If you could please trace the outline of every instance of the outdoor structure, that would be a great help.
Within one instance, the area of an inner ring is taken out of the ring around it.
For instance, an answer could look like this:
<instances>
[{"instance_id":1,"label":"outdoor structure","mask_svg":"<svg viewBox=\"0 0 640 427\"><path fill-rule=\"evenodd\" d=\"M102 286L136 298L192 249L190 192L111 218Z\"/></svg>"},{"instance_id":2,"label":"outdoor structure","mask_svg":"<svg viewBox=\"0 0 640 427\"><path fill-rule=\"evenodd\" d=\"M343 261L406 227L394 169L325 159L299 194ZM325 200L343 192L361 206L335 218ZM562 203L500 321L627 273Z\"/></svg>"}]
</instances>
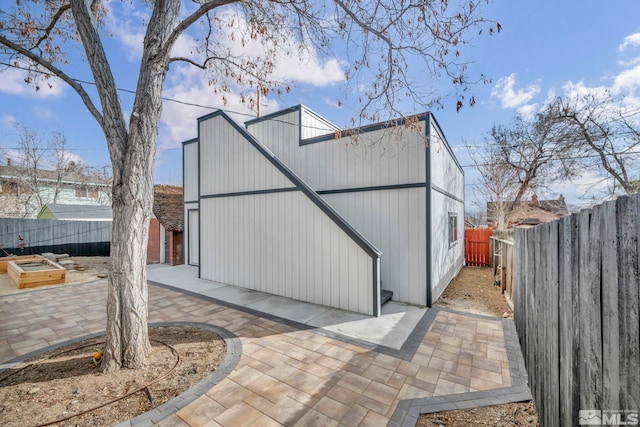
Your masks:
<instances>
[{"instance_id":1,"label":"outdoor structure","mask_svg":"<svg viewBox=\"0 0 640 427\"><path fill-rule=\"evenodd\" d=\"M7 273L18 286L19 289L32 288L48 285L65 283L66 269L60 265L46 258L38 258L34 257L30 259L16 259L7 262Z\"/></svg>"},{"instance_id":2,"label":"outdoor structure","mask_svg":"<svg viewBox=\"0 0 640 427\"><path fill-rule=\"evenodd\" d=\"M64 204L46 204L37 215L37 219L59 220L68 221L113 221L112 209L111 206L81 205Z\"/></svg>"},{"instance_id":3,"label":"outdoor structure","mask_svg":"<svg viewBox=\"0 0 640 427\"><path fill-rule=\"evenodd\" d=\"M183 203L182 188L178 186L166 185L154 185L154 191L153 216L150 221L149 230L149 237L147 249L147 263L167 263L171 265L179 265L184 263L183 232Z\"/></svg>"},{"instance_id":4,"label":"outdoor structure","mask_svg":"<svg viewBox=\"0 0 640 427\"><path fill-rule=\"evenodd\" d=\"M517 206L514 202L510 202L505 206L507 223L507 228L512 228L515 226L533 226L542 223L558 219L569 214L565 199L561 194L557 200L539 200L535 193L530 201L526 200L521 201ZM492 219L495 218L495 202L487 202L487 214L489 221L489 227L494 225Z\"/></svg>"},{"instance_id":5,"label":"outdoor structure","mask_svg":"<svg viewBox=\"0 0 640 427\"><path fill-rule=\"evenodd\" d=\"M11 218L35 218L43 206L48 203L79 205L93 205L110 206L110 182L100 177L84 174L78 171L65 170L59 173L55 171L38 169L39 170L27 169L14 165L8 160L6 165L0 167L0 217Z\"/></svg>"},{"instance_id":6,"label":"outdoor structure","mask_svg":"<svg viewBox=\"0 0 640 427\"><path fill-rule=\"evenodd\" d=\"M344 132L304 106L299 105L246 123L246 130L220 111L198 119L198 138L183 143L184 174L185 256L189 264L198 265L201 278L375 316L380 315L381 289L393 292L394 301L430 306L464 264L462 232L464 225L464 174L433 115L425 113L403 121L386 122Z\"/></svg>"}]
</instances>

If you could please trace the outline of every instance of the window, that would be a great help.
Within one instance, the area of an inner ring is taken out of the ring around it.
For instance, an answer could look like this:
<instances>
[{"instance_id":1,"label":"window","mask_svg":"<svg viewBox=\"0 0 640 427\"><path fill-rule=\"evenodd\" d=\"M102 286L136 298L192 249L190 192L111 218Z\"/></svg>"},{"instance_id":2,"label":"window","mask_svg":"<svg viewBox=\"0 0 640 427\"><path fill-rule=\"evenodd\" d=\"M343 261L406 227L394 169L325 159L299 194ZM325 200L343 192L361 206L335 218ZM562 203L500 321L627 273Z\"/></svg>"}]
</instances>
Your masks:
<instances>
[{"instance_id":1,"label":"window","mask_svg":"<svg viewBox=\"0 0 640 427\"><path fill-rule=\"evenodd\" d=\"M77 198L98 198L98 191L97 187L79 186L78 185L75 189L75 194Z\"/></svg>"},{"instance_id":2,"label":"window","mask_svg":"<svg viewBox=\"0 0 640 427\"><path fill-rule=\"evenodd\" d=\"M33 194L33 191L26 184L11 180L4 180L2 183L2 193L16 196L28 194Z\"/></svg>"},{"instance_id":3,"label":"window","mask_svg":"<svg viewBox=\"0 0 640 427\"><path fill-rule=\"evenodd\" d=\"M449 234L449 242L450 246L451 246L457 242L458 238L458 217L457 213L451 212L449 212L449 222L448 226Z\"/></svg>"}]
</instances>

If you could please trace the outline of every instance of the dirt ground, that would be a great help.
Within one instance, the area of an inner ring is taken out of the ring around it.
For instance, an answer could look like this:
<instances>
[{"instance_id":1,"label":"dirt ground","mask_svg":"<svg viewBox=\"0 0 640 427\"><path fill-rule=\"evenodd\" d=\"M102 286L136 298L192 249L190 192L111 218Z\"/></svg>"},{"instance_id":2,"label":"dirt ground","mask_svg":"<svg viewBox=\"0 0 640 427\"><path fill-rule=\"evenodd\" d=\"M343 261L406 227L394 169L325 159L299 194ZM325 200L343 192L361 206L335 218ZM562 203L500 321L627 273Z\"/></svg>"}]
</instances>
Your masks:
<instances>
[{"instance_id":1,"label":"dirt ground","mask_svg":"<svg viewBox=\"0 0 640 427\"><path fill-rule=\"evenodd\" d=\"M149 411L183 392L216 369L224 357L226 350L223 340L210 331L190 327L150 328L153 350L144 369L136 370L125 369L113 374L102 374L92 360L95 352L101 350L104 336L68 346L30 360L0 374L0 426L30 426L48 423L54 421L56 426L99 425L112 425ZM109 266L109 257L71 257L64 260L74 261L73 268L67 271L64 284L28 289L18 289L17 284L6 274L0 274L0 295L24 292L76 283L92 282L107 277ZM153 403L149 399L144 390L110 404L105 404L142 387L164 376L167 372L171 373L148 387ZM169 346L173 347L180 356L180 364L172 371L177 358ZM55 421L84 411L88 412L65 421Z\"/></svg>"},{"instance_id":2,"label":"dirt ground","mask_svg":"<svg viewBox=\"0 0 640 427\"><path fill-rule=\"evenodd\" d=\"M444 307L459 311L504 318L513 318L513 313L502 294L500 287L494 285L491 268L464 267L433 306ZM539 426L538 418L533 402L525 402L488 406L464 410L450 411L421 415L416 425L420 427L436 426L441 427L474 426Z\"/></svg>"},{"instance_id":3,"label":"dirt ground","mask_svg":"<svg viewBox=\"0 0 640 427\"><path fill-rule=\"evenodd\" d=\"M134 370L123 369L115 373L101 374L99 368L93 361L93 354L102 348L104 337L92 339L61 348L27 361L0 374L0 425L21 427L48 424L59 426L104 426L117 424L155 408L186 390L216 369L224 358L226 348L223 340L211 331L185 326L170 327L155 327L150 329L150 337L153 350L144 369Z\"/></svg>"},{"instance_id":4,"label":"dirt ground","mask_svg":"<svg viewBox=\"0 0 640 427\"><path fill-rule=\"evenodd\" d=\"M488 406L464 410L442 412L421 416L416 425L418 427L446 427L469 426L491 426L500 427L523 426L538 426L538 420L532 400L527 402Z\"/></svg>"},{"instance_id":5,"label":"dirt ground","mask_svg":"<svg viewBox=\"0 0 640 427\"><path fill-rule=\"evenodd\" d=\"M434 304L434 306L444 307L459 311L504 318L513 318L513 312L509 306L499 286L495 286L491 268L469 267L464 267L445 290L442 295Z\"/></svg>"},{"instance_id":6,"label":"dirt ground","mask_svg":"<svg viewBox=\"0 0 640 427\"><path fill-rule=\"evenodd\" d=\"M65 277L65 284L80 283L88 282L100 279L102 276L105 277L109 269L109 257L70 257L64 259L72 261L76 264L72 270L67 270ZM18 289L18 285L5 273L0 273L0 296L10 294L21 292L31 291L37 288ZM46 288L58 286L64 286L64 284L58 285L45 285Z\"/></svg>"}]
</instances>

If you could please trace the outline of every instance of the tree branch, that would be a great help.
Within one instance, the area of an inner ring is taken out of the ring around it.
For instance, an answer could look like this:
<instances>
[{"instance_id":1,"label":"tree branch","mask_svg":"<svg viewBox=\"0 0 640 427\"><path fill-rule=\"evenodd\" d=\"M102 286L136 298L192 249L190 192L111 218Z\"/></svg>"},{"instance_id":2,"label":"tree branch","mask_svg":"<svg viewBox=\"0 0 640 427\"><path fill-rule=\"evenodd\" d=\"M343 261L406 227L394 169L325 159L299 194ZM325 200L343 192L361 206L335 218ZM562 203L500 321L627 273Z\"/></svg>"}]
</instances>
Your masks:
<instances>
[{"instance_id":1,"label":"tree branch","mask_svg":"<svg viewBox=\"0 0 640 427\"><path fill-rule=\"evenodd\" d=\"M103 117L99 110L98 110L88 94L81 85L63 71L41 57L35 54L23 47L5 38L4 36L0 35L0 44L5 46L26 57L35 63L45 68L68 84L78 93L88 110L101 125L104 118Z\"/></svg>"},{"instance_id":2,"label":"tree branch","mask_svg":"<svg viewBox=\"0 0 640 427\"><path fill-rule=\"evenodd\" d=\"M210 11L218 7L238 2L240 0L220 0L216 1L211 1L204 4L198 9L178 24L173 30L159 54L162 56L168 57L171 49L181 34L190 26Z\"/></svg>"},{"instance_id":3,"label":"tree branch","mask_svg":"<svg viewBox=\"0 0 640 427\"><path fill-rule=\"evenodd\" d=\"M51 32L57 23L58 21L67 10L70 10L71 6L70 4L66 4L61 6L59 10L54 14L49 25L45 28L44 33L36 42L32 48L34 49L39 46L42 42L48 38Z\"/></svg>"}]
</instances>

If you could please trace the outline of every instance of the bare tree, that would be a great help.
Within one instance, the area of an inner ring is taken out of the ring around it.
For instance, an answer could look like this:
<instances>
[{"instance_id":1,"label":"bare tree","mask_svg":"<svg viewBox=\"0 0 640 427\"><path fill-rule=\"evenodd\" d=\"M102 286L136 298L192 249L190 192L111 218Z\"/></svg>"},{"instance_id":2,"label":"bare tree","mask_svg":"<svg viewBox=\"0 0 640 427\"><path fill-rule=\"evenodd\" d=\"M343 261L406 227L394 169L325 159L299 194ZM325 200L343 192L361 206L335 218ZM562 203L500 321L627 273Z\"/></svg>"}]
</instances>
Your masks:
<instances>
[{"instance_id":1,"label":"bare tree","mask_svg":"<svg viewBox=\"0 0 640 427\"><path fill-rule=\"evenodd\" d=\"M618 188L629 194L638 190L637 182L640 177L640 170L637 166L640 162L640 110L636 109L631 110L625 106L624 97L620 98L613 97L609 92L601 93L594 91L582 94L572 94L557 98L547 106L547 114L557 133L561 134L563 143L582 168L591 169L598 169L614 180L615 185L611 186L610 194Z\"/></svg>"},{"instance_id":2,"label":"bare tree","mask_svg":"<svg viewBox=\"0 0 640 427\"><path fill-rule=\"evenodd\" d=\"M67 147L67 138L60 132L53 132L45 142L39 133L20 124L16 124L18 134L17 147L12 149L3 149L4 156L9 160L5 169L12 177L4 183L9 187L6 192L13 193L17 198L13 201L20 204L22 217L32 216L39 211L48 203L57 203L60 194L71 171L69 165L71 159Z\"/></svg>"},{"instance_id":3,"label":"bare tree","mask_svg":"<svg viewBox=\"0 0 640 427\"><path fill-rule=\"evenodd\" d=\"M518 170L512 167L503 160L502 153L498 150L494 150L479 151L468 147L473 162L476 170L480 173L481 180L477 185L477 192L483 196L487 203L487 220L494 225L497 230L505 230L510 222L514 204L514 199L519 192L521 188L520 178Z\"/></svg>"},{"instance_id":4,"label":"bare tree","mask_svg":"<svg viewBox=\"0 0 640 427\"><path fill-rule=\"evenodd\" d=\"M469 36L484 28L489 34L500 27L482 19L480 6L487 0L469 0L455 4L445 0L310 1L204 0L183 3L179 0L160 0L140 3L139 7L149 7L149 14L140 25L146 30L133 105L127 124L103 40L109 4L98 0L20 0L12 11L0 14L0 46L12 62L26 62L32 70L60 78L73 88L104 131L113 169L113 233L107 311L107 333L102 370L112 371L122 367L136 368L143 365L148 351L146 261L147 231L153 196L153 166L162 102L161 97L166 75L172 63L182 62L207 70L212 88L224 97L233 88L241 88L241 96L252 99L258 87L263 94L289 90L291 84L273 78L274 60L283 46L295 46L301 58L312 48L328 54L338 38L344 39L351 56L346 75L356 88L367 87L358 93L361 109L356 119L377 119L382 112L397 112L399 101L407 96L422 105L440 101L439 95L423 82L442 76L449 77L458 91L458 105L475 102L466 92L467 86L477 80L467 76L467 63L462 60L461 49ZM97 88L99 100L94 100L81 82L73 79L64 69L66 58L65 54L77 41L82 45ZM172 49L182 33L204 29L197 37L202 42L192 57L171 57ZM229 49L229 37L244 45L259 43L263 54L253 55L248 51ZM420 61L418 69L410 69L409 62ZM33 84L43 84L42 79L33 74Z\"/></svg>"},{"instance_id":5,"label":"bare tree","mask_svg":"<svg viewBox=\"0 0 640 427\"><path fill-rule=\"evenodd\" d=\"M507 126L501 125L493 127L488 140L487 148L491 153L490 157L496 162L501 163L503 167L513 169L517 174L517 180L519 187L513 201L518 206L526 192L539 190L559 180L566 179L572 176L573 170L571 158L566 156L570 149L561 141L562 137L554 125L554 120L549 116L548 111L544 110L537 113L533 119L527 120L518 114L511 124Z\"/></svg>"}]
</instances>

